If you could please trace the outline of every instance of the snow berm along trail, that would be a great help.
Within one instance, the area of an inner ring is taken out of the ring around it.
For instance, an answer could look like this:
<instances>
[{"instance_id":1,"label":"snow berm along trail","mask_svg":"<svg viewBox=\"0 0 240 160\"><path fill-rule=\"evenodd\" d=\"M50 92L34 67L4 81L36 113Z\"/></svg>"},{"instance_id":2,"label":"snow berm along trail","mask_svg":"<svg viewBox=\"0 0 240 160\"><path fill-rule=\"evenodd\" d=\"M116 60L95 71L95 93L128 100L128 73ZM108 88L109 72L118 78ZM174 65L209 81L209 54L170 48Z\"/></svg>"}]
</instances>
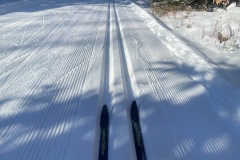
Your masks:
<instances>
[{"instance_id":1,"label":"snow berm along trail","mask_svg":"<svg viewBox=\"0 0 240 160\"><path fill-rule=\"evenodd\" d=\"M240 141L239 87L230 83L223 75L216 66L197 53L175 36L143 10L130 1L118 0L113 1L101 0L68 0L51 1L21 2L23 5L5 7L0 16L0 126L0 160L75 160L80 159L97 160L99 155L100 129L100 118L102 107L106 104L109 113L108 138L108 160L137 160L130 112L130 108L133 100L136 100L146 156L148 160L185 160L190 159L203 160L238 160L240 156Z\"/></svg>"}]
</instances>

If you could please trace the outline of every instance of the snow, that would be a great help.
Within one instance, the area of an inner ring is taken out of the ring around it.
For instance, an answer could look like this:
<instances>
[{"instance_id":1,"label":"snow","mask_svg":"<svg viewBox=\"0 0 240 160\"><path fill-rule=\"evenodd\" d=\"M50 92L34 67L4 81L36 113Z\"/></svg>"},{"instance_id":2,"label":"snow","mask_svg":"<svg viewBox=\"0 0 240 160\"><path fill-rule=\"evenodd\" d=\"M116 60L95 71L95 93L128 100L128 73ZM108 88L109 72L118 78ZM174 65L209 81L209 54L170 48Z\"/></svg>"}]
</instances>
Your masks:
<instances>
[{"instance_id":1,"label":"snow","mask_svg":"<svg viewBox=\"0 0 240 160\"><path fill-rule=\"evenodd\" d=\"M174 14L169 14L161 18L162 22L166 24L176 33L187 39L186 43L190 43L196 48L200 48L204 55L206 56L217 65L222 68L226 70L233 77L237 82L240 78L239 72L233 70L240 67L240 62L239 64L240 56L240 29L240 16L239 18L240 11L239 7L236 7L236 3L234 2L225 9L219 9L215 12L208 12L186 11L178 12ZM227 42L219 43L217 36L217 32L221 32L226 37L232 36Z\"/></svg>"},{"instance_id":2,"label":"snow","mask_svg":"<svg viewBox=\"0 0 240 160\"><path fill-rule=\"evenodd\" d=\"M99 123L100 115L103 104L107 104L110 116L109 145L109 159L119 160L126 159L134 160L136 158L129 112L131 103L133 99L137 100L140 115L140 119L147 159L152 160L188 159L235 160L239 159L240 137L240 96L239 82L240 76L239 51L239 9L231 5L227 9L212 13L204 12L192 12L180 27L172 15L159 19L150 14L145 1L136 1L139 6L130 1L118 0L111 2L109 7L107 0L74 0L42 1L19 1L0 4L0 133L0 154L1 160L20 159L26 160L97 159L99 142ZM226 43L224 48L215 38L208 35L217 20L221 24L231 24L236 40L233 46L233 40ZM207 34L202 38L203 27ZM190 23L191 29L185 26Z\"/></svg>"}]
</instances>

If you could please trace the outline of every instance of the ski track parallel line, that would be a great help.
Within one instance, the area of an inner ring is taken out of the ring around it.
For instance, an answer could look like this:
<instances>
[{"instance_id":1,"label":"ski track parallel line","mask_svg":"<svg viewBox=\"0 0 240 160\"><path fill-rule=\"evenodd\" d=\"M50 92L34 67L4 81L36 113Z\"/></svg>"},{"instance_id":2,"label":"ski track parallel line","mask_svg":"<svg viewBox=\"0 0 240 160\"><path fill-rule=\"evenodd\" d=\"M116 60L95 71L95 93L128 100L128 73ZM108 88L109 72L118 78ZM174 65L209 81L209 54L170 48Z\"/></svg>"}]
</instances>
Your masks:
<instances>
[{"instance_id":1,"label":"ski track parallel line","mask_svg":"<svg viewBox=\"0 0 240 160\"><path fill-rule=\"evenodd\" d=\"M35 45L33 49L29 50L31 49L27 49L30 51L25 51L24 50L25 54L21 56L25 56L26 54L26 56L20 64L27 59L30 59L28 58L31 54L31 50L35 49L34 48L40 50L40 53L45 47L46 49L45 45L41 45L43 46L39 48L38 49L39 45L36 46ZM44 37L42 41L45 41L43 40L47 38L45 37L49 37L49 38L54 35L56 34L54 33L60 32L64 30L63 27L57 27L54 32L51 32L51 34ZM29 66L26 68L25 67L27 66L23 66L25 69L21 69L21 72L18 72L18 76L9 82L8 80L8 84L12 84L14 82L10 82L17 78L22 74L19 74L25 70L27 70ZM62 19L66 19L71 17L71 15L67 16L66 16ZM11 74L15 71L12 71L5 81L10 78L8 77L12 75ZM14 66L19 67L19 65L17 64ZM64 23L60 23L60 26L64 25L62 24ZM64 33L61 33L62 36L64 36ZM3 86L2 88L1 86L1 90L5 87ZM34 58L37 60L40 58ZM48 52L45 52L45 56L47 53ZM8 88L6 89L5 90L5 91L9 89ZM76 13L77 13L77 11L73 12ZM62 21L65 23L65 20ZM16 70L15 68L14 70ZM4 85L4 83L2 84Z\"/></svg>"},{"instance_id":2,"label":"ski track parallel line","mask_svg":"<svg viewBox=\"0 0 240 160\"><path fill-rule=\"evenodd\" d=\"M14 71L17 70L17 68L15 68L13 72L12 70L12 73L10 73L10 75L8 75L6 80L5 81L11 77L11 74L13 74L15 72L17 72L18 76L14 76L17 78L11 79L10 79L10 83L8 80L8 84L10 88L10 84L14 83L12 81L16 79L20 76L21 76L21 74L24 70L24 69L19 70L21 71ZM25 60L30 59L28 58L31 54L30 48L28 52L27 50L25 55L27 56L22 60L22 62L21 61L19 66L18 62L16 62L16 66L14 63L11 65L14 65L17 67L21 66L21 63L23 63ZM44 44L42 47L38 48L37 48L38 46L33 47L38 50L40 50L40 52L45 48ZM53 34L46 36L48 37L53 35L60 29L58 28L53 32L51 33ZM27 66L23 66L21 67L25 68L25 70L27 70L29 66L26 68L25 67ZM45 56L48 52L43 52L45 53L45 54L41 56ZM5 86L2 86L1 89L2 90ZM8 88L6 88L4 92L8 90ZM37 55L36 57L40 56L41 55ZM3 85L4 85L4 83L0 84ZM39 58L35 59L38 60L38 59ZM44 40L46 37L43 39Z\"/></svg>"},{"instance_id":3,"label":"ski track parallel line","mask_svg":"<svg viewBox=\"0 0 240 160\"><path fill-rule=\"evenodd\" d=\"M135 159L137 158L135 145L134 144L133 132L132 128L130 112L130 108L132 101L136 99L137 98L141 99L139 89L136 83L135 77L131 62L131 58L128 51L126 39L124 35L123 27L121 23L120 13L119 8L123 8L121 6L117 6L114 0L113 1L113 5L115 20L116 29L117 35L119 56L120 62L121 74L123 86L123 89L126 103L125 103L127 111L128 131L130 136L129 137L129 141L130 139L132 145L131 147L131 151ZM143 138L143 142L144 144L144 140ZM134 88L135 92L133 90ZM125 16L128 17L130 16Z\"/></svg>"},{"instance_id":4,"label":"ski track parallel line","mask_svg":"<svg viewBox=\"0 0 240 160\"><path fill-rule=\"evenodd\" d=\"M163 75L163 73L159 71L155 75L153 71L151 74L151 68L155 68L148 62L150 62L152 61L148 58L151 57L144 54L148 53L153 51L146 51L146 47L142 46L140 46L144 44L139 44L136 46L138 49L140 54L142 51L144 55L142 57L141 54L138 55L142 61L142 62L147 70L147 74L149 79L151 83L149 84L156 84L157 88L161 88L158 90L156 90L155 87L152 87L154 91L155 95L157 95L157 96L160 101L165 99L166 101L168 98L163 94L170 96L171 96L170 92L164 92L164 94L161 92L166 91L168 91L167 90L166 86L159 85L159 81L157 80L161 79L161 76L159 77L155 76L157 75ZM186 126L187 122L188 123L186 118L180 119L184 121L180 122L178 121L174 121L173 117L175 117L174 111L173 113L171 110L166 108L172 108L169 106L165 106L165 109L167 109L165 113L168 114L168 120L170 117L170 121L172 121L172 123L178 124L178 126L182 126L183 128L190 128ZM179 105L182 105L184 102L184 98L183 98L180 96L176 96L176 98L173 98L172 102L176 104L180 102L179 101L175 99L179 99L180 97L182 104ZM168 77L173 80L169 80L167 84L170 85L170 82L174 81L174 75L168 74L169 75L165 75L165 77ZM171 133L174 133L174 136L176 140L177 138L178 133L175 132L173 128ZM192 135L198 133L197 131L196 133L196 128L194 128L195 132L192 131L194 130L190 130L190 131ZM181 114L185 116L182 117L188 117L184 111L183 113L181 109ZM184 149L183 151L181 147L179 151L181 155L181 153L184 153ZM195 158L201 156L199 155L193 155ZM137 36L138 38L138 42L140 42L143 40L139 40L139 36ZM185 132L181 130L183 133L181 134L185 135L186 132ZM132 39L133 38L137 35L132 35ZM167 68L163 66L161 67L157 67L160 68ZM187 82L186 80L185 78L185 82ZM181 125L186 125L184 126Z\"/></svg>"},{"instance_id":5,"label":"ski track parallel line","mask_svg":"<svg viewBox=\"0 0 240 160\"><path fill-rule=\"evenodd\" d=\"M104 43L100 52L102 55L102 62L100 80L99 91L97 107L96 124L95 142L94 153L94 159L98 159L99 150L100 132L99 120L101 116L101 113L102 107L105 103L109 108L109 100L108 102L109 94L109 66L108 68L109 60L109 55L110 37L110 1L106 2L106 17L102 20L106 22L105 28L105 32Z\"/></svg>"},{"instance_id":6,"label":"ski track parallel line","mask_svg":"<svg viewBox=\"0 0 240 160\"><path fill-rule=\"evenodd\" d=\"M39 79L38 81L35 85L36 87L39 83ZM40 82L42 79L43 78L45 77L43 76L41 77L40 78ZM56 58L54 61L56 61L58 59ZM30 92L29 96L31 94ZM59 53L61 53L60 51ZM46 53L47 53L47 52L46 51ZM54 63L53 62L53 64L54 64ZM51 67L50 66L50 68L51 68ZM7 87L7 89L8 89L8 88ZM33 92L34 92L34 91L33 90Z\"/></svg>"},{"instance_id":7,"label":"ski track parallel line","mask_svg":"<svg viewBox=\"0 0 240 160\"><path fill-rule=\"evenodd\" d=\"M44 136L44 135L41 137L46 137L46 138L50 136L51 137L52 135L53 137L55 133L58 133L58 131L61 133L69 122L69 120L66 121L68 122L60 126L60 129L59 127L54 130L50 130L48 134ZM57 100L66 99L67 97L71 97L69 96L71 95L73 91L67 91L65 94L58 98L55 99ZM64 114L64 112L67 116L68 118L70 114L71 116L71 113L66 110L66 113L65 111L61 113ZM66 78L64 81L63 79L62 85L64 86L65 83L69 83L69 82ZM62 115L59 115L59 117L53 119L56 119L55 123L58 122L56 121L62 117ZM45 151L50 151L46 148L51 148L49 147L44 147L44 145L41 146L45 148ZM71 58L76 61L77 61L77 58L75 57ZM53 145L55 141L53 142L51 142L53 143L48 146L53 146ZM63 108L67 108L67 106L63 106ZM71 79L75 79L70 77L69 77ZM82 54L77 54L80 55ZM75 77L77 76L76 74ZM71 61L70 63L72 63ZM74 112L73 110L72 112ZM49 113L51 113L50 111ZM45 156L46 158L46 155Z\"/></svg>"},{"instance_id":8,"label":"ski track parallel line","mask_svg":"<svg viewBox=\"0 0 240 160\"><path fill-rule=\"evenodd\" d=\"M24 48L22 44L20 47L7 54L4 58L4 56L0 58L2 59L0 60L5 60L6 59L10 56L12 56L10 55L16 51L23 49L24 51L23 47ZM59 20L60 21L64 21L66 18L66 16L65 16ZM56 27L58 25L56 24L50 24L53 25L52 28ZM12 39L16 38L15 39L17 38L11 36L10 38ZM28 22L28 20L25 25L24 23L24 26L26 26ZM54 21L58 21L58 20L53 20L53 22L57 23ZM39 32L36 34L41 34ZM15 36L18 36L16 33ZM34 17L32 20L33 22ZM34 37L31 38L34 39ZM26 54L22 55L23 56ZM29 17L28 18L29 20Z\"/></svg>"},{"instance_id":9,"label":"ski track parallel line","mask_svg":"<svg viewBox=\"0 0 240 160\"><path fill-rule=\"evenodd\" d=\"M41 56L44 56L50 51L46 51L44 52L45 54ZM21 74L20 74L16 77L18 78ZM8 88L10 87L10 85L6 90L10 90ZM63 34L60 35L65 36ZM28 69L27 67L26 69ZM6 91L5 93L7 93ZM70 16L69 15L69 17L70 17ZM62 38L61 37L61 39L62 39ZM9 81L9 83L10 83L10 82ZM9 91L9 92L10 92L11 91Z\"/></svg>"}]
</instances>

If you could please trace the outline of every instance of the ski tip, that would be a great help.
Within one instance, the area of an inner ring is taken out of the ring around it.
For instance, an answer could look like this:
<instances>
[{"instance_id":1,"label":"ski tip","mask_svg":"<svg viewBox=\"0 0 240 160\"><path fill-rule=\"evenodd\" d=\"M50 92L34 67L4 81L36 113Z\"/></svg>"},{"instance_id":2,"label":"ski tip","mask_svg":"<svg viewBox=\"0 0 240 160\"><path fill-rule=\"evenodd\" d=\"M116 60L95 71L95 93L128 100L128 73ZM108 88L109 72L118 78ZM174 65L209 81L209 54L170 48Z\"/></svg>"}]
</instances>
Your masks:
<instances>
[{"instance_id":1,"label":"ski tip","mask_svg":"<svg viewBox=\"0 0 240 160\"><path fill-rule=\"evenodd\" d=\"M101 115L100 126L103 127L107 127L109 123L109 120L108 109L107 105L103 105L102 112L101 110Z\"/></svg>"},{"instance_id":2,"label":"ski tip","mask_svg":"<svg viewBox=\"0 0 240 160\"><path fill-rule=\"evenodd\" d=\"M132 106L135 105L133 106L137 106L137 103L134 99L132 102Z\"/></svg>"},{"instance_id":3,"label":"ski tip","mask_svg":"<svg viewBox=\"0 0 240 160\"><path fill-rule=\"evenodd\" d=\"M136 101L134 100L133 99L131 106L131 112L133 113L138 112L137 105Z\"/></svg>"},{"instance_id":4,"label":"ski tip","mask_svg":"<svg viewBox=\"0 0 240 160\"><path fill-rule=\"evenodd\" d=\"M103 105L102 111L102 115L104 113L108 113L108 110L107 105Z\"/></svg>"}]
</instances>

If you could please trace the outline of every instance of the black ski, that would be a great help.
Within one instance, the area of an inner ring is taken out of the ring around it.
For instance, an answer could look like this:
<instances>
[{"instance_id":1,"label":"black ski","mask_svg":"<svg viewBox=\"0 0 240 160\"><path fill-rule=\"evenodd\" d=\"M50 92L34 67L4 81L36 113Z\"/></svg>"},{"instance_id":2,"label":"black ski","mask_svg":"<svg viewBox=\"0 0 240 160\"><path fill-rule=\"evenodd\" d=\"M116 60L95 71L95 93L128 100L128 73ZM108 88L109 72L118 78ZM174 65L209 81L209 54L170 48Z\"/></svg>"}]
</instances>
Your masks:
<instances>
[{"instance_id":1,"label":"black ski","mask_svg":"<svg viewBox=\"0 0 240 160\"><path fill-rule=\"evenodd\" d=\"M146 155L144 147L143 139L141 130L139 118L139 114L137 104L135 100L134 100L131 105L131 118L133 134L134 139L135 147L136 152L137 160L146 160Z\"/></svg>"},{"instance_id":2,"label":"black ski","mask_svg":"<svg viewBox=\"0 0 240 160\"><path fill-rule=\"evenodd\" d=\"M99 156L98 160L108 160L108 140L109 124L109 117L107 105L104 105L101 112L100 125L100 131L101 129L100 137L99 152Z\"/></svg>"}]
</instances>

